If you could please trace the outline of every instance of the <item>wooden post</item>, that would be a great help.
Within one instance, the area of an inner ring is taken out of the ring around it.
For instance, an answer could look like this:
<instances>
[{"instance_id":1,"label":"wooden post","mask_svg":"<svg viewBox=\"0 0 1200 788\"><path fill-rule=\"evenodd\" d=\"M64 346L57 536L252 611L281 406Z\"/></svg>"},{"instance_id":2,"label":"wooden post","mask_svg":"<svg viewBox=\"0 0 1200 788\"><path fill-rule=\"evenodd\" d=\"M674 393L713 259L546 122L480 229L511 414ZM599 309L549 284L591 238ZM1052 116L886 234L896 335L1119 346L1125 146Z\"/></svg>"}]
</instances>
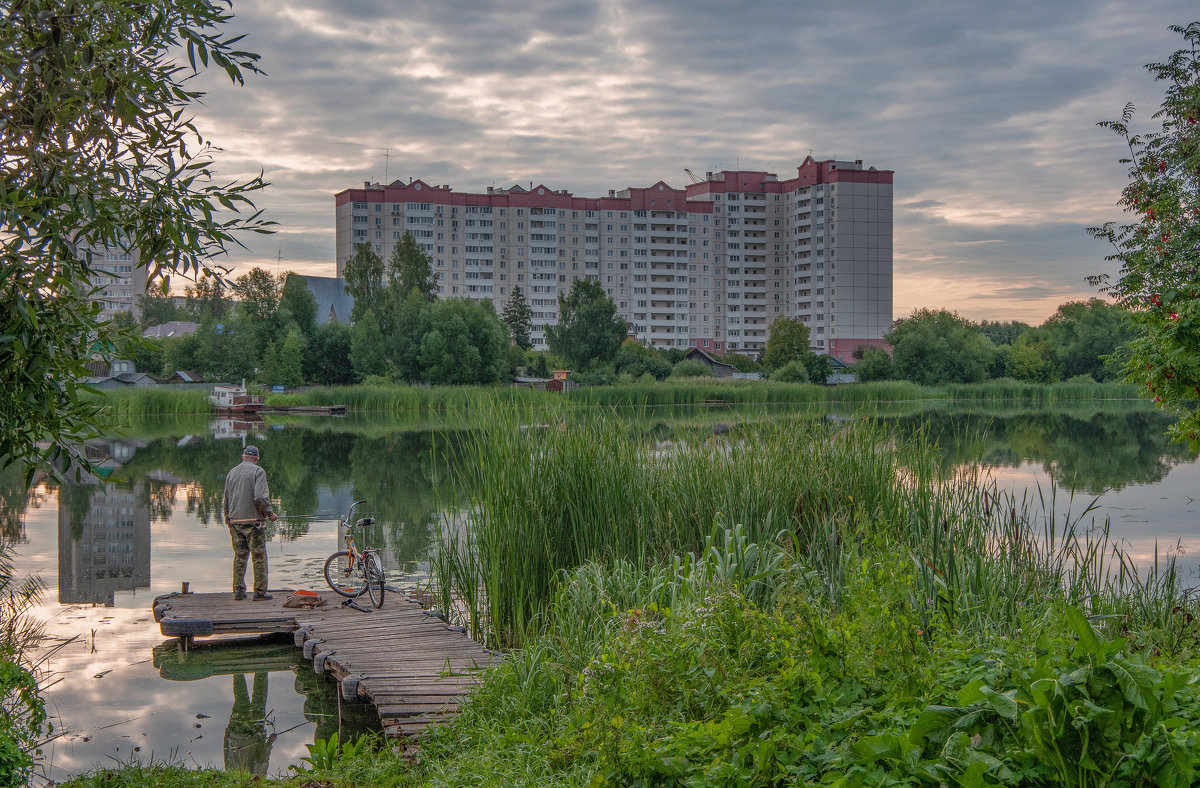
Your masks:
<instances>
[{"instance_id":1,"label":"wooden post","mask_svg":"<svg viewBox=\"0 0 1200 788\"><path fill-rule=\"evenodd\" d=\"M183 581L181 585L181 593L185 595L190 593L189 590L189 581Z\"/></svg>"}]
</instances>

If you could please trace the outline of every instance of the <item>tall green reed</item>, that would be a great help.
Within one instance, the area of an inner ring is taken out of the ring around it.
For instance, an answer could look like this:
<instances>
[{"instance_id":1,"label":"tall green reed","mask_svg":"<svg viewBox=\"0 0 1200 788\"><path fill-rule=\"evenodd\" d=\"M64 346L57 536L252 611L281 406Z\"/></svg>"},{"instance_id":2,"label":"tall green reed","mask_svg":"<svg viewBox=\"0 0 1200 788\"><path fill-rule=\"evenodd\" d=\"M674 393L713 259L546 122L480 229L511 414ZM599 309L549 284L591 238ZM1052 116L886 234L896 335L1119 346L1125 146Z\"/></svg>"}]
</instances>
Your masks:
<instances>
[{"instance_id":1,"label":"tall green reed","mask_svg":"<svg viewBox=\"0 0 1200 788\"><path fill-rule=\"evenodd\" d=\"M1143 609L1160 614L1173 600L1164 583L1135 582L1131 564L1108 538L1106 529L1086 527L1090 506L1077 515L1064 514L1054 497L1018 498L1002 493L975 471L946 473L924 430L901 438L870 418L846 422L798 417L746 421L730 433L686 443L645 441L615 412L600 410L589 420L569 424L562 411L546 411L542 423L526 423L518 409L501 409L483 421L472 450L477 455L460 487L473 495L457 539L442 538L435 568L441 594L465 604L472 633L498 645L518 644L531 634L562 572L592 561L627 561L640 568L690 552L703 552L717 522L736 528L749 543L787 542L803 567L822 579L828 603L838 606L848 573L882 555L906 555L912 564L912 604L945 624L989 629L1011 626L1062 601L1096 611L1131 610L1130 594L1135 592Z\"/></svg>"},{"instance_id":2,"label":"tall green reed","mask_svg":"<svg viewBox=\"0 0 1200 788\"><path fill-rule=\"evenodd\" d=\"M149 416L177 416L191 414L207 414L214 410L208 399L208 392L201 390L180 390L169 387L152 388L104 391L94 396L110 417Z\"/></svg>"}]
</instances>

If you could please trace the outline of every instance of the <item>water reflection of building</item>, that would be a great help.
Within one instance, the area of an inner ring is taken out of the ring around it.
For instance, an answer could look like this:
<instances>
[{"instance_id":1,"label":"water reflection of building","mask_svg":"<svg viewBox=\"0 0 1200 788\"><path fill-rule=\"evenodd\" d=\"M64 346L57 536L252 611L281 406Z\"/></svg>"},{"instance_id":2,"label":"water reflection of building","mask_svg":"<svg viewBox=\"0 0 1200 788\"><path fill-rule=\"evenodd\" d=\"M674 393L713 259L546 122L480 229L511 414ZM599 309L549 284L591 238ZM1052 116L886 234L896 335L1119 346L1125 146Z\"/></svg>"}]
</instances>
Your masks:
<instances>
[{"instance_id":1,"label":"water reflection of building","mask_svg":"<svg viewBox=\"0 0 1200 788\"><path fill-rule=\"evenodd\" d=\"M65 483L60 489L58 515L59 537L59 602L65 604L114 604L116 591L150 587L150 520L143 481L129 487L119 487L90 474L76 482ZM137 447L113 440L108 455L109 460L100 469L103 476L111 473L118 457L128 461ZM89 452L101 450L101 446L89 444Z\"/></svg>"},{"instance_id":2,"label":"water reflection of building","mask_svg":"<svg viewBox=\"0 0 1200 788\"><path fill-rule=\"evenodd\" d=\"M262 419L252 415L244 415L235 417L217 419L211 422L210 429L215 439L243 438L249 435L260 435L264 428L264 424Z\"/></svg>"}]
</instances>

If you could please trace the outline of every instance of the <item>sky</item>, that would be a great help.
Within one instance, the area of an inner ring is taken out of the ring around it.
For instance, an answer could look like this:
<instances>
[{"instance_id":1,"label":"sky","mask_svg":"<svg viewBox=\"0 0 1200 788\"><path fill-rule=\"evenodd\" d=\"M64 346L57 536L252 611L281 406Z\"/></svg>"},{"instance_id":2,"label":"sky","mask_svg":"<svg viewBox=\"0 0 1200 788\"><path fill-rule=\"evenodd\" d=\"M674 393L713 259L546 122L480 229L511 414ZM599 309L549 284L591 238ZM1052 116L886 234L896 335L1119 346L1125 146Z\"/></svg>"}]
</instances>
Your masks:
<instances>
[{"instance_id":1,"label":"sky","mask_svg":"<svg viewBox=\"0 0 1200 788\"><path fill-rule=\"evenodd\" d=\"M1194 1L1100 2L1085 0L930 0L902 3L887 0L712 2L708 0L518 0L407 2L380 0L288 0L268 3L235 2L227 32L246 36L239 46L260 54L262 71L237 88L221 73L205 73L196 82L207 94L194 119L203 136L222 148L216 167L222 178L262 174L271 184L255 201L277 225L276 235L251 237L225 261L236 275L252 268L334 276L334 194L365 182L414 178L468 192L532 181L587 197L662 180L680 189L691 181L684 170L761 169L789 178L806 156L852 160L894 172L894 318L921 308L949 308L970 319L1044 321L1061 303L1098 296L1085 277L1116 270L1103 243L1086 235L1085 227L1124 218L1116 203L1126 178L1123 141L1095 124L1119 116L1128 101L1137 105L1134 128L1149 129L1164 92L1143 66L1166 59L1184 40L1167 28L1200 18Z\"/></svg>"}]
</instances>

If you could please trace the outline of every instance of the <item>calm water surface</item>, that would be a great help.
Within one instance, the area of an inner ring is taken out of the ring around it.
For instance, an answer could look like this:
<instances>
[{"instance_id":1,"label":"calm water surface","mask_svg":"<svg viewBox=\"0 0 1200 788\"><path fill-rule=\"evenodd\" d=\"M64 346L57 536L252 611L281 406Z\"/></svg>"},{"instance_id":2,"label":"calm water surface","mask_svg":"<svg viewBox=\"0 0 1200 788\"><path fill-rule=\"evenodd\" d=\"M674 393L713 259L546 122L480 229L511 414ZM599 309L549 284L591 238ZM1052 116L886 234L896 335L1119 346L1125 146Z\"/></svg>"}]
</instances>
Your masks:
<instances>
[{"instance_id":1,"label":"calm water surface","mask_svg":"<svg viewBox=\"0 0 1200 788\"><path fill-rule=\"evenodd\" d=\"M313 740L378 727L377 717L369 704L338 704L335 683L317 676L290 641L198 643L189 653L161 635L150 613L153 597L178 590L183 580L198 592L230 590L231 558L229 535L219 516L224 473L237 462L243 441L259 445L273 494L286 515L273 527L268 547L272 589L324 587L320 567L337 545L334 519L353 499L368 499L364 512L377 520L366 541L382 549L391 586L413 591L426 582L432 530L439 508L456 505L449 459L470 434L447 425L367 423L344 419L249 423L226 420L200 424L143 426L136 435L92 444L87 449L107 469L102 476L60 486L41 479L28 492L13 474L0 475L0 527L16 537L19 569L42 576L49 588L35 614L46 623L46 695L59 737L46 747L47 777L54 779L129 760L168 760L277 774L300 762ZM938 439L943 465L949 470L976 456L1002 487L1046 494L1056 484L1056 507L1079 513L1094 502L1086 521L1110 519L1112 533L1144 567L1169 553L1177 557L1186 584L1198 584L1200 549L1196 515L1200 484L1197 456L1165 441L1166 418L1142 403L1091 405L1054 410L960 408L939 404L897 404L881 414L897 432L925 429ZM737 420L738 412L675 411L640 415L637 424L650 441L701 433L718 420Z\"/></svg>"}]
</instances>

